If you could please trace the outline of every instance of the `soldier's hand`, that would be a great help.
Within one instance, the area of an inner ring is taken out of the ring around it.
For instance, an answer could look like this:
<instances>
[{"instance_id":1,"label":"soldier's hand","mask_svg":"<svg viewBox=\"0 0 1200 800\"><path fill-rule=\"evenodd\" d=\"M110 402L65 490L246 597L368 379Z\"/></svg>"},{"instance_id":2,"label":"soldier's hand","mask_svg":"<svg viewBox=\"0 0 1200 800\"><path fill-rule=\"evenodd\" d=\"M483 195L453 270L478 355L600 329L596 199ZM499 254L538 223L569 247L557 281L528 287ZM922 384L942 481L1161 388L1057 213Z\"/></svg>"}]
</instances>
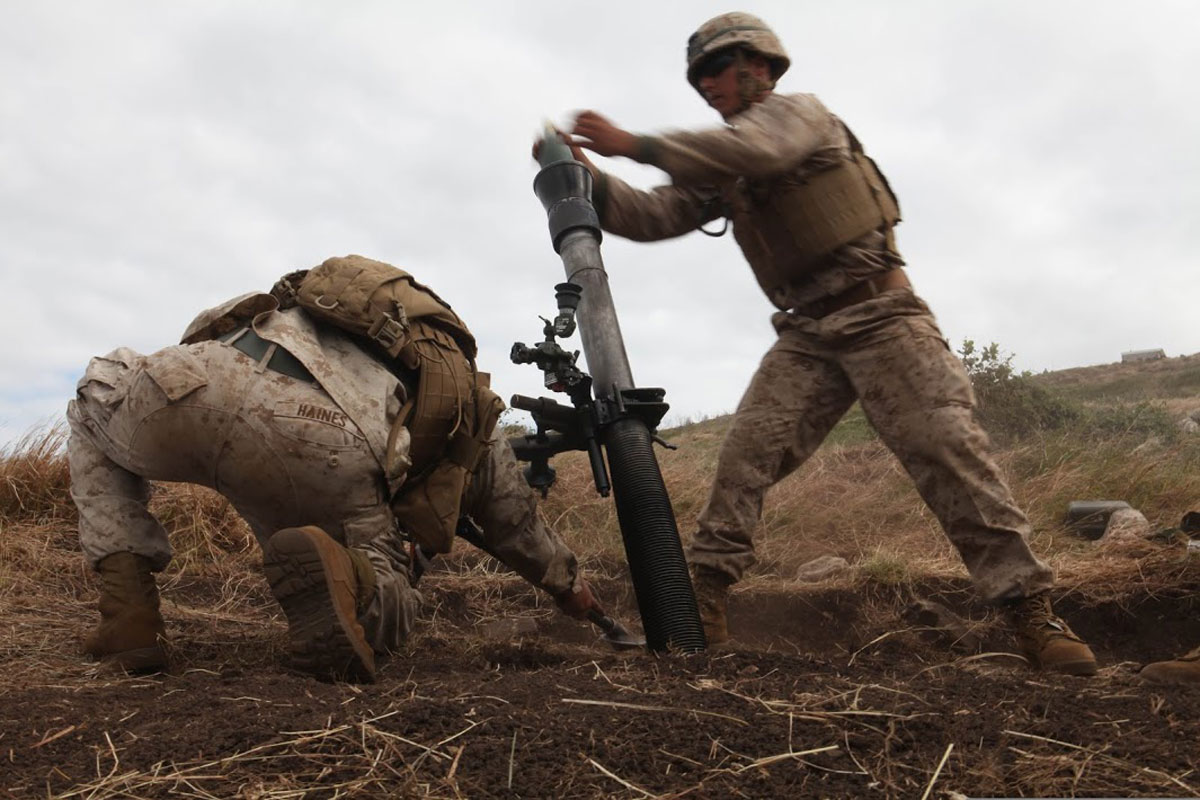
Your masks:
<instances>
[{"instance_id":1,"label":"soldier's hand","mask_svg":"<svg viewBox=\"0 0 1200 800\"><path fill-rule=\"evenodd\" d=\"M620 156L632 158L637 154L637 136L618 127L601 115L593 111L585 110L576 115L571 137L581 137L572 141L603 156Z\"/></svg>"},{"instance_id":2,"label":"soldier's hand","mask_svg":"<svg viewBox=\"0 0 1200 800\"><path fill-rule=\"evenodd\" d=\"M580 142L557 128L553 128L555 132L570 149L573 157L582 164L592 173L593 179L599 179L599 170L590 159L582 148ZM539 137L534 142L532 148L532 156L534 160L538 160L543 139Z\"/></svg>"},{"instance_id":3,"label":"soldier's hand","mask_svg":"<svg viewBox=\"0 0 1200 800\"><path fill-rule=\"evenodd\" d=\"M562 612L576 619L585 620L591 610L595 610L603 614L603 610L593 594L586 580L580 579L573 588L566 590L555 597L556 604Z\"/></svg>"}]
</instances>

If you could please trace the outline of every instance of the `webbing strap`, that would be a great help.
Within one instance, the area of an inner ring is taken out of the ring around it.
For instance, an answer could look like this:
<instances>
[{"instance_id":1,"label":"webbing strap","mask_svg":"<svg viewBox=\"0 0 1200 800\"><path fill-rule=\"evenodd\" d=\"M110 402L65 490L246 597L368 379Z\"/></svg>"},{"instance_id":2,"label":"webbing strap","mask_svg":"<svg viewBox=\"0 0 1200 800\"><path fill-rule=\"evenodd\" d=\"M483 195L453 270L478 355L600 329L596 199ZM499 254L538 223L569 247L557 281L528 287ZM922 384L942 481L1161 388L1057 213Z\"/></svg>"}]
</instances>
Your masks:
<instances>
[{"instance_id":1,"label":"webbing strap","mask_svg":"<svg viewBox=\"0 0 1200 800\"><path fill-rule=\"evenodd\" d=\"M487 443L467 433L464 428L459 430L451 439L445 451L445 457L449 460L472 473L478 465L479 458Z\"/></svg>"},{"instance_id":2,"label":"webbing strap","mask_svg":"<svg viewBox=\"0 0 1200 800\"><path fill-rule=\"evenodd\" d=\"M329 291L315 300L318 305L328 310L335 308L340 304L343 293L365 269L360 267L358 268L347 268L340 271L331 285ZM333 298L331 304L325 301L329 296Z\"/></svg>"}]
</instances>

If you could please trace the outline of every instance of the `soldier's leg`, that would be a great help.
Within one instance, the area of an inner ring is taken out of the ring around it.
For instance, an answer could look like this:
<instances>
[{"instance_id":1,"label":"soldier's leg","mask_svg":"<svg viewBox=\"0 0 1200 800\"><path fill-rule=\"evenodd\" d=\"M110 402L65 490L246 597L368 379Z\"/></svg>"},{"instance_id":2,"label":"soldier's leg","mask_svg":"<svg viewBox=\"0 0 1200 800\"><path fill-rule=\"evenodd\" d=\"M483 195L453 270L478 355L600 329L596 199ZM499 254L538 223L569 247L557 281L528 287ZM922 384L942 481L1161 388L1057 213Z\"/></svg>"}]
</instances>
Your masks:
<instances>
[{"instance_id":1,"label":"soldier's leg","mask_svg":"<svg viewBox=\"0 0 1200 800\"><path fill-rule=\"evenodd\" d=\"M1139 673L1142 679L1151 683L1187 685L1194 687L1200 687L1200 646L1176 659L1152 663L1144 667Z\"/></svg>"},{"instance_id":2,"label":"soldier's leg","mask_svg":"<svg viewBox=\"0 0 1200 800\"><path fill-rule=\"evenodd\" d=\"M126 403L131 384L145 357L123 348L105 356L92 359L78 387L76 399L68 405L67 417L71 432L68 442L68 462L71 475L71 496L78 509L80 542L84 555L93 567L106 557L119 552L133 553L145 558L159 572L171 559L171 550L165 530L147 509L150 492L149 480L125 467L129 464L129 433L136 427L138 420L130 418L132 411L145 403Z\"/></svg>"},{"instance_id":3,"label":"soldier's leg","mask_svg":"<svg viewBox=\"0 0 1200 800\"><path fill-rule=\"evenodd\" d=\"M396 529L387 506L356 517L327 520L322 526L312 525L285 528L263 538L264 571L275 596L287 616L289 627L289 650L295 667L322 678L372 680L376 672L373 653L389 653L398 650L413 629L423 597L411 584L407 543ZM333 501L329 510L336 514L338 505Z\"/></svg>"},{"instance_id":4,"label":"soldier's leg","mask_svg":"<svg viewBox=\"0 0 1200 800\"><path fill-rule=\"evenodd\" d=\"M338 680L373 680L375 676L374 654L358 618L369 595L373 593L373 573L360 554L356 560L351 551L317 526L286 527L270 536L263 546L263 564L265 576L288 621L289 653L294 667L317 677Z\"/></svg>"},{"instance_id":5,"label":"soldier's leg","mask_svg":"<svg viewBox=\"0 0 1200 800\"><path fill-rule=\"evenodd\" d=\"M68 450L72 497L78 509L81 549L100 577L100 624L85 640L84 651L128 670L155 670L166 666L166 654L162 646L166 628L159 610L159 598L153 573L164 568L172 556L166 532L148 510L149 477L154 477L152 466L159 463L158 443L135 436L147 418L168 411L171 391L179 397L203 386L203 376L193 371L179 376L172 354L144 357L125 348L92 360L79 384L76 399L69 404L67 417L71 428ZM169 393L160 386L160 382L172 387ZM177 477L178 470L171 468L169 477Z\"/></svg>"},{"instance_id":6,"label":"soldier's leg","mask_svg":"<svg viewBox=\"0 0 1200 800\"><path fill-rule=\"evenodd\" d=\"M480 527L489 550L498 558L528 581L556 597L575 588L580 578L576 556L556 532L547 526L538 510L534 491L529 487L512 450L498 428L493 435L481 464L473 476L462 508Z\"/></svg>"},{"instance_id":7,"label":"soldier's leg","mask_svg":"<svg viewBox=\"0 0 1200 800\"><path fill-rule=\"evenodd\" d=\"M241 408L224 447L217 471L217 485L250 524L264 549L264 567L273 591L289 620L290 649L296 666L321 677L370 679L375 673L371 650L382 653L398 649L412 628L422 597L411 585L409 557L390 510L382 471L365 434L320 385L268 372L269 378L244 389ZM384 427L389 421L382 415L374 423ZM386 430L373 432L386 440Z\"/></svg>"},{"instance_id":8,"label":"soldier's leg","mask_svg":"<svg viewBox=\"0 0 1200 800\"><path fill-rule=\"evenodd\" d=\"M688 550L689 563L724 576L728 582L736 582L754 561L753 535L761 517L764 496L768 489L800 466L817 448L855 400L851 387L841 370L804 331L785 328L776 344L767 352L741 400L719 452L716 472L707 503L698 518L698 529ZM787 324L811 327L813 321L797 320Z\"/></svg>"},{"instance_id":9,"label":"soldier's leg","mask_svg":"<svg viewBox=\"0 0 1200 800\"><path fill-rule=\"evenodd\" d=\"M846 376L824 354L814 335L804 329L813 327L815 321L778 316L781 337L763 359L735 413L733 423L719 450L717 469L708 500L698 519L698 529L687 552L697 604L709 646L728 641L727 611L729 588L755 560L753 536L761 516L765 491L801 465L813 453L854 401Z\"/></svg>"},{"instance_id":10,"label":"soldier's leg","mask_svg":"<svg viewBox=\"0 0 1200 800\"><path fill-rule=\"evenodd\" d=\"M360 585L364 587L359 600L358 618L375 652L384 653L398 649L413 629L423 598L413 585L409 545L398 531L386 506L382 506L377 510L348 519L343 523L344 539L355 566Z\"/></svg>"},{"instance_id":11,"label":"soldier's leg","mask_svg":"<svg viewBox=\"0 0 1200 800\"><path fill-rule=\"evenodd\" d=\"M956 548L983 598L990 603L1027 596L1047 590L1052 584L1052 570L1033 555L1026 541L1031 528L989 452L990 441L973 416L973 393L962 363L953 354L922 303L910 295L906 299L881 297L862 306L878 306L873 310L879 321L873 327L874 337L846 347L841 361L858 393L866 415L885 443L897 456ZM898 304L907 314L894 314L891 306ZM872 308L859 309L859 315L872 314ZM847 324L857 324L862 320L848 319Z\"/></svg>"},{"instance_id":12,"label":"soldier's leg","mask_svg":"<svg viewBox=\"0 0 1200 800\"><path fill-rule=\"evenodd\" d=\"M1021 646L1032 662L1047 669L1079 675L1094 674L1097 665L1091 651L1052 611L1046 590L1053 584L1052 570L1032 554L1027 539L1031 528L990 454L990 441L973 416L973 394L963 365L950 351L926 306L906 291L879 296L845 317L846 330L870 329L871 337L848 337L842 362L860 396L866 414L890 449L897 455L963 560L983 599L1005 605Z\"/></svg>"}]
</instances>

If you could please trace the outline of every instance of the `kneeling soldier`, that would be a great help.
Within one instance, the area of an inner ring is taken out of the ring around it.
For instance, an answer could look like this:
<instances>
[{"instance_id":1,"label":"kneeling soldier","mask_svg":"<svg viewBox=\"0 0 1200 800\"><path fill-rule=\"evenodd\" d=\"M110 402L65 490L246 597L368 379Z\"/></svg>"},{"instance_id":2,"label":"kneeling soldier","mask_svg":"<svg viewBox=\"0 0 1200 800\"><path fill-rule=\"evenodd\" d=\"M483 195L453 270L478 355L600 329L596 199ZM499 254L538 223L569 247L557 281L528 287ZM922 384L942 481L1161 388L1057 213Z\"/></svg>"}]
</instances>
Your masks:
<instances>
[{"instance_id":1,"label":"kneeling soldier","mask_svg":"<svg viewBox=\"0 0 1200 800\"><path fill-rule=\"evenodd\" d=\"M265 575L288 620L290 653L297 668L322 678L372 680L376 655L396 648L411 630L421 597L412 585L409 539L427 553L448 552L461 515L480 525L488 551L534 585L550 593L565 612L580 619L598 607L569 547L543 523L511 450L494 429L502 404L474 366L475 342L459 318L438 296L395 267L358 256L330 259L315 269L285 276L270 294L248 294L203 313L189 326L182 343L145 356L124 347L91 361L69 408L69 465L83 553L101 576L100 623L84 644L89 654L135 672L165 668L164 629L155 577L173 557L165 529L147 510L150 480L188 481L218 490L246 520L262 548Z\"/></svg>"}]
</instances>

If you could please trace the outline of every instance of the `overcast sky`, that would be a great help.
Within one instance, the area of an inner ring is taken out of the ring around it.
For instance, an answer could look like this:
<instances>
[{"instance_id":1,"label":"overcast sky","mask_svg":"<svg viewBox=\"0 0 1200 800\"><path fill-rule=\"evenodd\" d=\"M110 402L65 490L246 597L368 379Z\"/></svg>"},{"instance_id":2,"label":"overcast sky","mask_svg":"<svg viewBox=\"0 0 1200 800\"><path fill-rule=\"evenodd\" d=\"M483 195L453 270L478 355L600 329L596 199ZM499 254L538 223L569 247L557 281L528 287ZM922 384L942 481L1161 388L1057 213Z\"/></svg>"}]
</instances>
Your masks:
<instances>
[{"instance_id":1,"label":"overcast sky","mask_svg":"<svg viewBox=\"0 0 1200 800\"><path fill-rule=\"evenodd\" d=\"M0 446L61 414L89 357L125 344L147 353L174 342L197 311L333 255L360 253L405 267L450 300L481 340L481 362L502 394L540 392L540 372L507 363L513 340L536 341L563 269L549 242L544 212L531 191L530 143L544 118L565 124L576 109L594 108L637 133L720 123L684 80L684 44L698 23L729 8L725 3L569 2L76 2L0 0L0 339ZM1020 367L1037 371L1115 361L1123 350L1162 347L1170 356L1200 351L1195 237L1200 214L1199 6L1191 2L914 1L828 2L789 0L747 5L778 31L794 63L778 90L815 93L851 126L891 180L905 215L896 235L918 293L929 301L956 350L964 338L1000 343ZM733 241L693 235L649 246L606 238L604 255L637 383L667 388L675 420L730 411L772 337L767 304ZM611 162L612 171L645 188L666 180L655 168Z\"/></svg>"}]
</instances>

